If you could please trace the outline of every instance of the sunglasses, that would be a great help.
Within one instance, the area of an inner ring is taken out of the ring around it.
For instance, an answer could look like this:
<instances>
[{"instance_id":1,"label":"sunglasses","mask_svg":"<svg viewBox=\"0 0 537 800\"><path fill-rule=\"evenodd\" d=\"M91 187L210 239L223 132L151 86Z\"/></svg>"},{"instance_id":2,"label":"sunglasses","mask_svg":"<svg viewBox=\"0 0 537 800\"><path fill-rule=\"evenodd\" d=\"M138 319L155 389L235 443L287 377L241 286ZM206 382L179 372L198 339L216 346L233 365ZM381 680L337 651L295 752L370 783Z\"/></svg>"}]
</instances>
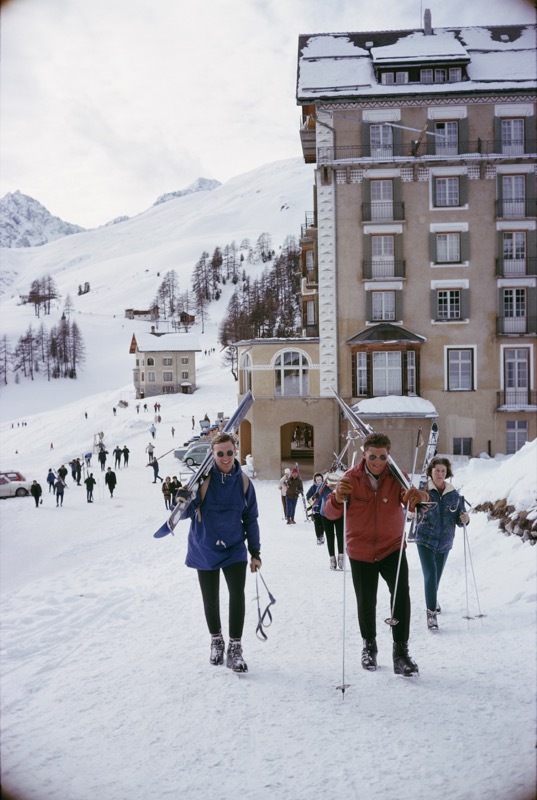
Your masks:
<instances>
[{"instance_id":1,"label":"sunglasses","mask_svg":"<svg viewBox=\"0 0 537 800\"><path fill-rule=\"evenodd\" d=\"M217 450L216 455L219 459L225 456L230 457L234 455L234 451L232 450L231 450L224 451L218 451Z\"/></svg>"},{"instance_id":2,"label":"sunglasses","mask_svg":"<svg viewBox=\"0 0 537 800\"><path fill-rule=\"evenodd\" d=\"M368 454L367 458L371 461L375 461L378 457L383 462L387 461L388 456L386 455L382 455L378 456L375 454Z\"/></svg>"}]
</instances>

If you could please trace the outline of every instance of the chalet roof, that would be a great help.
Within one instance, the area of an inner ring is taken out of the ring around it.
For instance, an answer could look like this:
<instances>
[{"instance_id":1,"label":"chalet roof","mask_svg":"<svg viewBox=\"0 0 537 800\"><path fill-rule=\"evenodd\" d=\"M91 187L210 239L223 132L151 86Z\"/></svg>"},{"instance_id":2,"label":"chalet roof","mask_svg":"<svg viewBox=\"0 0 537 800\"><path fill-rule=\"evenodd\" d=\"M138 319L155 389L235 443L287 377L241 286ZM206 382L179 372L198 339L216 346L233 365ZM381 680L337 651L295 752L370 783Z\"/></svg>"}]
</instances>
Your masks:
<instances>
[{"instance_id":1,"label":"chalet roof","mask_svg":"<svg viewBox=\"0 0 537 800\"><path fill-rule=\"evenodd\" d=\"M347 99L383 95L396 97L405 95L463 93L482 91L500 91L518 89L533 91L537 86L536 25L481 26L449 28L436 28L428 36L422 29L365 32L304 34L299 36L297 80L297 103L304 104L321 99ZM374 67L394 65L414 65L419 64L467 64L468 79L457 83L431 84L417 83L382 85L377 80Z\"/></svg>"},{"instance_id":2,"label":"chalet roof","mask_svg":"<svg viewBox=\"0 0 537 800\"><path fill-rule=\"evenodd\" d=\"M347 344L370 343L389 343L391 342L404 343L404 342L421 344L426 341L425 337L418 335L403 328L389 323L382 323L378 325L368 327L350 339L347 340Z\"/></svg>"},{"instance_id":3,"label":"chalet roof","mask_svg":"<svg viewBox=\"0 0 537 800\"><path fill-rule=\"evenodd\" d=\"M132 343L136 344L138 352L146 353L147 352L200 352L201 350L197 336L190 334L171 334L157 335L150 333L138 333L133 335Z\"/></svg>"}]
</instances>

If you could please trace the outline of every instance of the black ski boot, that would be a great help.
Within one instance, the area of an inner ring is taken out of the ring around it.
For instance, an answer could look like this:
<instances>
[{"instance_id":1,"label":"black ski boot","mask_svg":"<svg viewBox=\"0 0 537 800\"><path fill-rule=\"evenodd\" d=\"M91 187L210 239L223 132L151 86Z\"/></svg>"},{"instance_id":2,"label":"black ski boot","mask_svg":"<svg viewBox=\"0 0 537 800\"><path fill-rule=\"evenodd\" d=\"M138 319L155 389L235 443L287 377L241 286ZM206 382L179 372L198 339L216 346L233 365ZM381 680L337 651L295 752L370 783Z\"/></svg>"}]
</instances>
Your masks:
<instances>
[{"instance_id":1,"label":"black ski boot","mask_svg":"<svg viewBox=\"0 0 537 800\"><path fill-rule=\"evenodd\" d=\"M221 633L211 636L211 642L210 663L213 665L219 665L223 664L224 658L225 643Z\"/></svg>"},{"instance_id":2,"label":"black ski boot","mask_svg":"<svg viewBox=\"0 0 537 800\"><path fill-rule=\"evenodd\" d=\"M427 609L427 624L428 630L433 631L438 631L437 612Z\"/></svg>"},{"instance_id":3,"label":"black ski boot","mask_svg":"<svg viewBox=\"0 0 537 800\"><path fill-rule=\"evenodd\" d=\"M361 657L361 662L363 669L370 671L375 671L377 668L377 651L378 653L376 639L368 640L363 639L363 647Z\"/></svg>"},{"instance_id":4,"label":"black ski boot","mask_svg":"<svg viewBox=\"0 0 537 800\"><path fill-rule=\"evenodd\" d=\"M406 642L402 643L394 642L393 647L393 655L394 673L400 675L407 677L419 674L418 666L408 653L408 643Z\"/></svg>"},{"instance_id":5,"label":"black ski boot","mask_svg":"<svg viewBox=\"0 0 537 800\"><path fill-rule=\"evenodd\" d=\"M240 673L248 672L248 668L243 656L241 641L237 639L230 639L227 651L226 660L226 666L235 672Z\"/></svg>"}]
</instances>

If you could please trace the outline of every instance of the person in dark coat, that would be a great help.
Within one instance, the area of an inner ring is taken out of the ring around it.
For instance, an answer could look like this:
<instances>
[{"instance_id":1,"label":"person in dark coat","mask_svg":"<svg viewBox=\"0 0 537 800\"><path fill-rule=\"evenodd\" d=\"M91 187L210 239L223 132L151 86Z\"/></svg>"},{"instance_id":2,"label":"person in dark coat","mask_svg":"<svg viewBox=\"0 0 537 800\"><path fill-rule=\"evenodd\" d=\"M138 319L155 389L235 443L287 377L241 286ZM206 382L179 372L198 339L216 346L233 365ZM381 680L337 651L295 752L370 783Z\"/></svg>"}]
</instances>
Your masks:
<instances>
[{"instance_id":1,"label":"person in dark coat","mask_svg":"<svg viewBox=\"0 0 537 800\"><path fill-rule=\"evenodd\" d=\"M84 482L86 487L87 495L87 502L92 504L93 500L93 491L95 484L96 486L96 481L93 476L93 473L89 473L91 474L86 478Z\"/></svg>"},{"instance_id":2,"label":"person in dark coat","mask_svg":"<svg viewBox=\"0 0 537 800\"><path fill-rule=\"evenodd\" d=\"M314 473L312 486L308 490L306 494L306 499L311 510L311 513L314 524L314 528L318 545L324 544L324 532L322 520L320 512L321 503L321 499L319 495L319 490L323 483L323 475L320 473Z\"/></svg>"},{"instance_id":3,"label":"person in dark coat","mask_svg":"<svg viewBox=\"0 0 537 800\"><path fill-rule=\"evenodd\" d=\"M82 466L81 462L79 458L75 458L75 477L77 485L80 486L81 484L82 470Z\"/></svg>"},{"instance_id":4,"label":"person in dark coat","mask_svg":"<svg viewBox=\"0 0 537 800\"><path fill-rule=\"evenodd\" d=\"M456 526L461 527L469 522L469 517L465 510L464 499L447 480L453 475L450 460L443 457L434 457L430 462L427 469L428 483L427 489L430 499L435 505L426 511L416 528L416 542L424 579L424 586L428 629L434 631L438 630L437 614L440 610L437 596L438 588L449 553L453 546Z\"/></svg>"},{"instance_id":5,"label":"person in dark coat","mask_svg":"<svg viewBox=\"0 0 537 800\"><path fill-rule=\"evenodd\" d=\"M124 446L122 451L123 455L123 464L124 468L128 467L130 450L127 446Z\"/></svg>"},{"instance_id":6,"label":"person in dark coat","mask_svg":"<svg viewBox=\"0 0 537 800\"><path fill-rule=\"evenodd\" d=\"M117 479L115 473L110 466L108 468L105 475L105 482L110 492L110 497L113 497L113 493L117 483Z\"/></svg>"},{"instance_id":7,"label":"person in dark coat","mask_svg":"<svg viewBox=\"0 0 537 800\"><path fill-rule=\"evenodd\" d=\"M122 450L119 446L116 446L113 452L113 453L115 460L115 468L121 468L121 459L123 451Z\"/></svg>"},{"instance_id":8,"label":"person in dark coat","mask_svg":"<svg viewBox=\"0 0 537 800\"><path fill-rule=\"evenodd\" d=\"M154 458L151 463L150 465L146 465L152 467L154 475L154 478L153 483L156 483L158 478L162 483L163 481L164 480L160 477L159 472L159 464L158 459Z\"/></svg>"},{"instance_id":9,"label":"person in dark coat","mask_svg":"<svg viewBox=\"0 0 537 800\"><path fill-rule=\"evenodd\" d=\"M207 624L211 637L210 664L217 665L224 663L225 645L221 626L219 593L220 575L222 570L229 592L229 641L226 657L226 666L237 672L246 672L248 668L243 656L241 643L245 616L245 582L249 552L251 572L257 571L261 566L257 500L252 481L245 476L237 459L234 440L228 433L221 433L211 443L214 462L209 474L184 512L182 518L191 518L185 565L197 570ZM179 489L178 498L187 489Z\"/></svg>"},{"instance_id":10,"label":"person in dark coat","mask_svg":"<svg viewBox=\"0 0 537 800\"><path fill-rule=\"evenodd\" d=\"M49 472L48 472L46 480L49 487L49 493L54 492L54 486L56 479L55 473L53 472L52 468L49 468Z\"/></svg>"},{"instance_id":11,"label":"person in dark coat","mask_svg":"<svg viewBox=\"0 0 537 800\"><path fill-rule=\"evenodd\" d=\"M108 452L103 448L99 450L98 456L98 460L101 466L101 471L104 472L105 470L106 461Z\"/></svg>"},{"instance_id":12,"label":"person in dark coat","mask_svg":"<svg viewBox=\"0 0 537 800\"><path fill-rule=\"evenodd\" d=\"M59 474L54 486L55 489L56 501L57 499L56 506L63 506L64 491L66 487L66 485L64 480Z\"/></svg>"},{"instance_id":13,"label":"person in dark coat","mask_svg":"<svg viewBox=\"0 0 537 800\"><path fill-rule=\"evenodd\" d=\"M303 493L303 486L302 481L299 476L298 469L294 467L292 467L290 476L287 481L285 500L286 498L286 510L287 524L295 524L295 514L298 497Z\"/></svg>"},{"instance_id":14,"label":"person in dark coat","mask_svg":"<svg viewBox=\"0 0 537 800\"><path fill-rule=\"evenodd\" d=\"M35 480L31 484L30 492L34 498L36 508L39 507L42 493L42 488L40 484Z\"/></svg>"},{"instance_id":15,"label":"person in dark coat","mask_svg":"<svg viewBox=\"0 0 537 800\"><path fill-rule=\"evenodd\" d=\"M164 499L166 509L170 509L170 506L173 492L173 488L170 476L167 476L162 485L162 491Z\"/></svg>"}]
</instances>

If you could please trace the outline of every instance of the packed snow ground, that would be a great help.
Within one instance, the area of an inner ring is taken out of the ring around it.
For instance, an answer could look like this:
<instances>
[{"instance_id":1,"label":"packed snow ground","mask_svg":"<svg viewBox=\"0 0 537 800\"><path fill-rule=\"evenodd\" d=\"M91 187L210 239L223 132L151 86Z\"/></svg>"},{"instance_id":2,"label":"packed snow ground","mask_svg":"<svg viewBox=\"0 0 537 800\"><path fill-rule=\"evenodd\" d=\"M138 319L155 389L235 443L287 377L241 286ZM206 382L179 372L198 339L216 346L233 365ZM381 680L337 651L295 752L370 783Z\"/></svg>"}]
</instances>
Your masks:
<instances>
[{"instance_id":1,"label":"packed snow ground","mask_svg":"<svg viewBox=\"0 0 537 800\"><path fill-rule=\"evenodd\" d=\"M203 800L216 796L258 800L363 799L372 800L489 799L530 800L535 786L536 549L516 537L505 538L483 513L471 514L465 570L464 536L458 532L440 590L440 632L427 632L421 571L415 546L408 545L413 609L410 650L420 667L420 678L405 679L392 674L388 592L381 581L378 612L379 670L374 674L361 670L359 634L350 574L330 572L326 548L317 546L312 528L298 509L296 526L291 529L282 522L276 481L256 481L262 537L263 575L276 601L266 643L257 640L256 578L248 574L244 649L250 672L243 677L209 664L209 641L195 572L184 567L187 523L181 523L175 535L158 541L151 536L167 516L159 484L153 486L145 452L153 413L137 413L129 385L63 405L1 426L1 468L16 468L44 486L43 505L36 510L32 498L4 500L1 505L2 784L23 800L166 800ZM159 456L191 435L190 419L234 410L236 385L215 354L200 358L200 389L192 396L163 397L155 451ZM454 480L473 504L516 492L519 508L535 502L535 441L509 460L473 460ZM117 471L118 487L111 500L94 457L93 471L98 483L93 506L86 503L85 490L69 480L62 509L46 491L46 471L84 453L100 430L110 450L126 444L132 450L129 468ZM171 453L162 458L161 476L178 474L179 463ZM227 591L221 589L224 629L227 612ZM121 396L130 404L111 413ZM260 585L261 606L268 600Z\"/></svg>"}]
</instances>

